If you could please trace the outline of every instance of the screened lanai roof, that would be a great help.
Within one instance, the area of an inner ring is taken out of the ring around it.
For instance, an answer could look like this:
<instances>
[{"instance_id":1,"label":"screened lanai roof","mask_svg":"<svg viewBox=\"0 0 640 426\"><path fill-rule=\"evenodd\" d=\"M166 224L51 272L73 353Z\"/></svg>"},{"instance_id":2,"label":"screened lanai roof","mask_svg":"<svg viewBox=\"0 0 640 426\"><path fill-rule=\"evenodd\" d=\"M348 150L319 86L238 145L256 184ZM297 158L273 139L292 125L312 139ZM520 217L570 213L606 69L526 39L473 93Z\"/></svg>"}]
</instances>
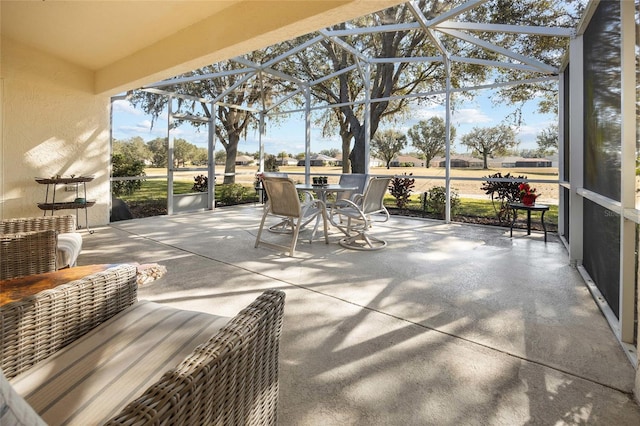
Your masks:
<instances>
[{"instance_id":1,"label":"screened lanai roof","mask_svg":"<svg viewBox=\"0 0 640 426\"><path fill-rule=\"evenodd\" d=\"M412 98L439 97L446 93L448 81L451 91L471 91L479 88L506 87L514 82L547 84L557 76L568 45L586 1L495 0L412 1L244 55L147 86L146 90L202 96L202 90L195 90L196 85L208 80L208 95L200 99L256 111L270 112L301 110L305 102L305 89L311 90L310 109L349 104ZM377 78L376 69L392 67L393 88ZM340 88L346 77L350 87Z\"/></svg>"}]
</instances>

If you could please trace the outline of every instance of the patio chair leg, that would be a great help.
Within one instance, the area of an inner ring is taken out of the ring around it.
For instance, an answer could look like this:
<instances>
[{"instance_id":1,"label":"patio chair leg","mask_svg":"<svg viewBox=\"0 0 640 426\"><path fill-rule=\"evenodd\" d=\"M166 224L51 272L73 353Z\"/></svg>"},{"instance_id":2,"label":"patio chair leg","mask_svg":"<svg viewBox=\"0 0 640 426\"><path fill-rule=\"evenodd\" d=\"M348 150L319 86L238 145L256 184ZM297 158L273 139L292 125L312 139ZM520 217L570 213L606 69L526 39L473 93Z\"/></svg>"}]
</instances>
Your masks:
<instances>
[{"instance_id":1,"label":"patio chair leg","mask_svg":"<svg viewBox=\"0 0 640 426\"><path fill-rule=\"evenodd\" d=\"M291 221L291 219L287 218L276 224L268 228L270 232L287 234L293 232L293 225Z\"/></svg>"},{"instance_id":2,"label":"patio chair leg","mask_svg":"<svg viewBox=\"0 0 640 426\"><path fill-rule=\"evenodd\" d=\"M324 231L325 244L329 244L328 233L327 228L328 230L328 220L326 210L322 210L321 212L323 221Z\"/></svg>"},{"instance_id":3,"label":"patio chair leg","mask_svg":"<svg viewBox=\"0 0 640 426\"><path fill-rule=\"evenodd\" d=\"M258 233L256 238L256 242L255 243L254 248L257 248L259 244L265 221L268 214L268 212L265 208L265 210L262 217Z\"/></svg>"},{"instance_id":4,"label":"patio chair leg","mask_svg":"<svg viewBox=\"0 0 640 426\"><path fill-rule=\"evenodd\" d=\"M350 237L346 237L340 240L339 243L341 246L346 248L364 251L369 251L378 250L387 246L387 242L372 236L364 232L358 234Z\"/></svg>"},{"instance_id":5,"label":"patio chair leg","mask_svg":"<svg viewBox=\"0 0 640 426\"><path fill-rule=\"evenodd\" d=\"M301 221L302 220L298 219L298 222L295 224L293 232L293 239L291 245L290 252L290 256L293 257L294 255L295 249L297 242L299 232L301 225Z\"/></svg>"}]
</instances>

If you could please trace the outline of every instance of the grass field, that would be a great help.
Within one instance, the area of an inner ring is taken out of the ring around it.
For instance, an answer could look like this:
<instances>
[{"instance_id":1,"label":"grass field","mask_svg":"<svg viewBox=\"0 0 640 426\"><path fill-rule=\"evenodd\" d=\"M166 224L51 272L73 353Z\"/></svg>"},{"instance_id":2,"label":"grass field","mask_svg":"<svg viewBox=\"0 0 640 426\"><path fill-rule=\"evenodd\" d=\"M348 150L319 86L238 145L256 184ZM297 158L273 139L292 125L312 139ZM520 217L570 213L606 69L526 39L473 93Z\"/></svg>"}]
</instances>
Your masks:
<instances>
[{"instance_id":1,"label":"grass field","mask_svg":"<svg viewBox=\"0 0 640 426\"><path fill-rule=\"evenodd\" d=\"M479 190L480 182L470 182L479 188L469 197L459 191L460 206L456 216L488 218L495 218L496 215L493 204L488 196ZM167 179L149 179L142 183L142 188L131 195L119 197L129 203L138 204L151 201L161 201L166 203L167 193ZM174 194L184 194L192 192L193 176L200 173L194 172L182 172L182 176L174 177ZM246 175L244 179L236 180L247 188L244 202L257 202L257 195L253 187L253 180L254 174ZM419 196L424 190L415 189L412 194L408 208L414 211L424 210ZM549 203L550 209L545 216L545 221L550 224L557 225L558 204ZM385 199L385 204L389 207L395 207L395 199L388 193ZM216 199L220 199L222 187L219 183L216 187ZM386 169L372 171L372 174L392 174L390 173L381 173L382 170L387 171ZM339 176L331 176L329 182L337 182ZM324 170L328 176L327 168L315 168ZM402 169L391 169L390 171L404 170ZM424 182L421 183L420 188L424 188ZM435 184L442 185L442 181ZM304 178L300 176L300 182ZM416 180L417 188L419 180ZM487 171L484 171L486 177Z\"/></svg>"},{"instance_id":2,"label":"grass field","mask_svg":"<svg viewBox=\"0 0 640 426\"><path fill-rule=\"evenodd\" d=\"M461 198L472 198L487 199L487 195L480 189L483 183L482 178L500 172L504 175L509 172L513 176L525 176L530 180L550 180L554 181L558 179L558 170L554 167L548 168L492 168L488 170L477 169L457 168L451 170L452 189L456 190ZM416 179L414 193L421 193L429 190L435 186L445 186L445 168L399 167L387 169L383 167L377 167L370 170L371 175L396 175L411 174ZM558 205L558 183L532 183L540 195L538 201L545 204ZM236 166L236 182L248 186L252 186L254 182L257 166ZM342 172L341 167L328 167L311 167L311 175L328 176L329 183L337 183ZM279 171L289 173L294 180L304 181L304 167L290 166L282 166ZM185 180L193 183L193 177L204 172L195 172L178 172L174 174L174 179ZM160 175L166 175L166 169L154 169L150 168L146 170L147 176ZM222 174L223 168L219 165L215 170ZM217 182L222 182L222 176L217 176Z\"/></svg>"}]
</instances>

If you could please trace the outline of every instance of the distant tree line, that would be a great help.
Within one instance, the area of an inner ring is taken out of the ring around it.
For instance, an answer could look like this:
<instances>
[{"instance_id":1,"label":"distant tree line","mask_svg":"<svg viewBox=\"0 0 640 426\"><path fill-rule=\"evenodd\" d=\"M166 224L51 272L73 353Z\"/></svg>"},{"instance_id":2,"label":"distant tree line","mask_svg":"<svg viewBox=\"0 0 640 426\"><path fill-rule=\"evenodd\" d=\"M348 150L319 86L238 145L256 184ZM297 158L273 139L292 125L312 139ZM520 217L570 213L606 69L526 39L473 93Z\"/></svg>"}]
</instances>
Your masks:
<instances>
[{"instance_id":1,"label":"distant tree line","mask_svg":"<svg viewBox=\"0 0 640 426\"><path fill-rule=\"evenodd\" d=\"M146 166L157 167L167 167L168 161L168 142L167 138L158 138L145 142L141 137L137 136L126 140L114 140L112 146L112 155L120 155L133 160L142 161ZM206 165L208 157L207 149L199 147L181 138L174 139L174 167L186 167L187 164L194 165Z\"/></svg>"}]
</instances>

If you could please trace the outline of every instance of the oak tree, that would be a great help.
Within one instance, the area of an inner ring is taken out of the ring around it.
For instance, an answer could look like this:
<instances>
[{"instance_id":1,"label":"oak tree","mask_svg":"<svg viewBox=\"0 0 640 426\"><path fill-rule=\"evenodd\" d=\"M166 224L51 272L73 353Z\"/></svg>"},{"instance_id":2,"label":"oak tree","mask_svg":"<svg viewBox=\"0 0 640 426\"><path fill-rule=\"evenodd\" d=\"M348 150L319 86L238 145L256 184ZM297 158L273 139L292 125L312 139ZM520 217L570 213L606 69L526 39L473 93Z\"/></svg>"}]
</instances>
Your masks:
<instances>
[{"instance_id":1,"label":"oak tree","mask_svg":"<svg viewBox=\"0 0 640 426\"><path fill-rule=\"evenodd\" d=\"M508 125L498 125L500 126L482 128L474 127L471 132L464 135L461 140L461 143L466 146L483 159L483 169L488 169L488 158L505 153L509 148L513 148L516 144L515 132Z\"/></svg>"}]
</instances>

